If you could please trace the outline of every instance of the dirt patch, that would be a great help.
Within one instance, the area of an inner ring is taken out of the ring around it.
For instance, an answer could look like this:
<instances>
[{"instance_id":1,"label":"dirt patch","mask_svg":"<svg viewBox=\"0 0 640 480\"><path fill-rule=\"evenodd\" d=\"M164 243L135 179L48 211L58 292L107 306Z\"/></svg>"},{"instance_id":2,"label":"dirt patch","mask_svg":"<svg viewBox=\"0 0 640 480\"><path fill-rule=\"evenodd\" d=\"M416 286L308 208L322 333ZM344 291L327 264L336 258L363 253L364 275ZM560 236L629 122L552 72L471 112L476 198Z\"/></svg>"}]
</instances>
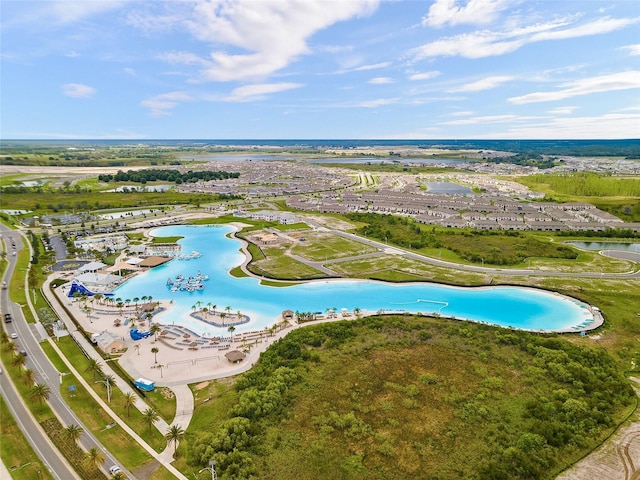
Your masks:
<instances>
[{"instance_id":1,"label":"dirt patch","mask_svg":"<svg viewBox=\"0 0 640 480\"><path fill-rule=\"evenodd\" d=\"M201 390L205 388L209 385L210 382L209 381L206 381L199 383L193 388L197 391Z\"/></svg>"},{"instance_id":2,"label":"dirt patch","mask_svg":"<svg viewBox=\"0 0 640 480\"><path fill-rule=\"evenodd\" d=\"M350 223L343 221L333 217L327 217L312 215L299 215L304 219L308 219L325 227L338 230L347 231L353 229L354 225Z\"/></svg>"},{"instance_id":3,"label":"dirt patch","mask_svg":"<svg viewBox=\"0 0 640 480\"><path fill-rule=\"evenodd\" d=\"M143 479L150 478L151 476L161 465L157 460L153 460L141 467L133 471L132 472L136 479L137 478Z\"/></svg>"}]
</instances>

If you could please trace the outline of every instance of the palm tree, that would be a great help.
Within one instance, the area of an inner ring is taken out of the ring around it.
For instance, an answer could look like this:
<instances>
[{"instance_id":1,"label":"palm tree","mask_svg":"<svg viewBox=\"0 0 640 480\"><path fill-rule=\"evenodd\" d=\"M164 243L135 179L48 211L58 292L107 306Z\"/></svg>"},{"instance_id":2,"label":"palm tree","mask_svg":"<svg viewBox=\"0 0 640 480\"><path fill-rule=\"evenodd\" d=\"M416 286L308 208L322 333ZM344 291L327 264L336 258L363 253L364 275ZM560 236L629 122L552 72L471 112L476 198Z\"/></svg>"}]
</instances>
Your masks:
<instances>
[{"instance_id":1,"label":"palm tree","mask_svg":"<svg viewBox=\"0 0 640 480\"><path fill-rule=\"evenodd\" d=\"M91 447L85 454L84 465L89 469L94 469L98 470L105 462L105 454L100 451L97 447Z\"/></svg>"},{"instance_id":2,"label":"palm tree","mask_svg":"<svg viewBox=\"0 0 640 480\"><path fill-rule=\"evenodd\" d=\"M224 326L224 320L226 316L227 315L223 312L224 313L220 313L220 317L222 321L222 326Z\"/></svg>"},{"instance_id":3,"label":"palm tree","mask_svg":"<svg viewBox=\"0 0 640 480\"><path fill-rule=\"evenodd\" d=\"M12 365L21 368L25 365L26 361L26 357L21 354L14 354L14 356L12 360Z\"/></svg>"},{"instance_id":4,"label":"palm tree","mask_svg":"<svg viewBox=\"0 0 640 480\"><path fill-rule=\"evenodd\" d=\"M27 385L31 385L35 384L35 375L34 371L28 368L26 368L23 372L23 380L26 386Z\"/></svg>"},{"instance_id":5,"label":"palm tree","mask_svg":"<svg viewBox=\"0 0 640 480\"><path fill-rule=\"evenodd\" d=\"M118 471L111 476L111 480L126 480L126 476L122 471Z\"/></svg>"},{"instance_id":6,"label":"palm tree","mask_svg":"<svg viewBox=\"0 0 640 480\"><path fill-rule=\"evenodd\" d=\"M99 302L97 303L101 304L103 299L104 299L104 295L99 293L96 293L94 296L94 298Z\"/></svg>"},{"instance_id":7,"label":"palm tree","mask_svg":"<svg viewBox=\"0 0 640 480\"><path fill-rule=\"evenodd\" d=\"M173 442L174 446L174 458L177 451L178 442L181 441L185 434L183 428L179 425L173 425L170 426L165 435L166 440L169 444Z\"/></svg>"},{"instance_id":8,"label":"palm tree","mask_svg":"<svg viewBox=\"0 0 640 480\"><path fill-rule=\"evenodd\" d=\"M149 428L149 433L151 433L151 430L155 422L159 420L159 415L153 408L149 407L143 412L142 413L144 421L148 424Z\"/></svg>"},{"instance_id":9,"label":"palm tree","mask_svg":"<svg viewBox=\"0 0 640 480\"><path fill-rule=\"evenodd\" d=\"M230 313L232 309L230 308L232 307L229 306L225 307L226 312L229 313Z\"/></svg>"},{"instance_id":10,"label":"palm tree","mask_svg":"<svg viewBox=\"0 0 640 480\"><path fill-rule=\"evenodd\" d=\"M360 318L361 309L359 307L355 307L357 308L353 308L355 309L353 310L356 316L356 317Z\"/></svg>"},{"instance_id":11,"label":"palm tree","mask_svg":"<svg viewBox=\"0 0 640 480\"><path fill-rule=\"evenodd\" d=\"M215 305L214 303L211 307L211 309L214 315L215 315L216 312L215 311L217 307L216 303Z\"/></svg>"},{"instance_id":12,"label":"palm tree","mask_svg":"<svg viewBox=\"0 0 640 480\"><path fill-rule=\"evenodd\" d=\"M235 328L232 324L232 326L228 327L228 331L232 336L234 331L235 331Z\"/></svg>"},{"instance_id":13,"label":"palm tree","mask_svg":"<svg viewBox=\"0 0 640 480\"><path fill-rule=\"evenodd\" d=\"M207 312L210 313L211 311L212 306L212 302L209 302L206 304L208 308Z\"/></svg>"},{"instance_id":14,"label":"palm tree","mask_svg":"<svg viewBox=\"0 0 640 480\"><path fill-rule=\"evenodd\" d=\"M127 410L127 414L129 419L130 417L130 411L131 407L135 406L136 400L137 402L137 397L135 393L134 393L130 391L124 393L124 406Z\"/></svg>"},{"instance_id":15,"label":"palm tree","mask_svg":"<svg viewBox=\"0 0 640 480\"><path fill-rule=\"evenodd\" d=\"M138 344L134 345L134 347L138 355L140 355L139 352L140 346L141 345Z\"/></svg>"},{"instance_id":16,"label":"palm tree","mask_svg":"<svg viewBox=\"0 0 640 480\"><path fill-rule=\"evenodd\" d=\"M8 334L5 330L1 330L0 333L0 342L1 344L5 344L9 342L9 338L10 338Z\"/></svg>"},{"instance_id":17,"label":"palm tree","mask_svg":"<svg viewBox=\"0 0 640 480\"><path fill-rule=\"evenodd\" d=\"M77 443L84 432L83 428L76 424L69 424L63 431L63 435L69 440L75 444Z\"/></svg>"},{"instance_id":18,"label":"palm tree","mask_svg":"<svg viewBox=\"0 0 640 480\"><path fill-rule=\"evenodd\" d=\"M133 300L134 303L135 301L135 309L137 313L138 310L138 303L140 299L138 297L134 297Z\"/></svg>"},{"instance_id":19,"label":"palm tree","mask_svg":"<svg viewBox=\"0 0 640 480\"><path fill-rule=\"evenodd\" d=\"M92 372L94 381L96 380L96 376L103 376L102 365L101 367L100 361L94 358L90 358L88 361L88 365L86 369L85 368L85 372Z\"/></svg>"},{"instance_id":20,"label":"palm tree","mask_svg":"<svg viewBox=\"0 0 640 480\"><path fill-rule=\"evenodd\" d=\"M14 350L16 346L15 342L11 341L7 341L5 345L5 350L10 351Z\"/></svg>"},{"instance_id":21,"label":"palm tree","mask_svg":"<svg viewBox=\"0 0 640 480\"><path fill-rule=\"evenodd\" d=\"M157 323L153 323L150 328L149 330L150 334L154 335L155 337L156 342L157 340L157 335L158 333L161 329L160 325Z\"/></svg>"},{"instance_id":22,"label":"palm tree","mask_svg":"<svg viewBox=\"0 0 640 480\"><path fill-rule=\"evenodd\" d=\"M154 359L156 364L157 364L157 354L159 351L160 350L156 347L152 347L151 350L151 351L154 355Z\"/></svg>"},{"instance_id":23,"label":"palm tree","mask_svg":"<svg viewBox=\"0 0 640 480\"><path fill-rule=\"evenodd\" d=\"M50 388L45 384L35 384L31 391L30 396L30 400L37 401L42 405L44 401L48 400L50 392Z\"/></svg>"}]
</instances>

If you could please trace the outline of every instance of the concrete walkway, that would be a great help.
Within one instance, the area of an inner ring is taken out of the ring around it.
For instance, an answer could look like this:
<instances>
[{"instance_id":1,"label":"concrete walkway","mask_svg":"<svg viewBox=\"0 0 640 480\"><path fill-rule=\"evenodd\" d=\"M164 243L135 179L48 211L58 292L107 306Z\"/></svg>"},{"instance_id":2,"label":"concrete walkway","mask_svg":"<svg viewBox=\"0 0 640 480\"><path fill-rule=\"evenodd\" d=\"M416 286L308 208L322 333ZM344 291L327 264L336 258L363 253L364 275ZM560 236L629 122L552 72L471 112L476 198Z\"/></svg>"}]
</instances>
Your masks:
<instances>
[{"instance_id":1,"label":"concrete walkway","mask_svg":"<svg viewBox=\"0 0 640 480\"><path fill-rule=\"evenodd\" d=\"M188 479L170 463L173 459L172 453L167 446L163 452L159 454L143 439L116 414L111 409L104 401L91 387L60 350L57 345L52 339L48 339L49 343L61 358L71 373L75 375L80 383L113 420L143 448L154 458L172 473L175 477L184 480ZM171 454L171 459L167 461L167 450Z\"/></svg>"},{"instance_id":2,"label":"concrete walkway","mask_svg":"<svg viewBox=\"0 0 640 480\"><path fill-rule=\"evenodd\" d=\"M104 375L112 375L115 380L115 386L125 393L133 392L136 398L135 406L141 413L149 407L133 388L111 369L108 362L105 362L96 350L76 328L74 323L60 304L59 300L55 295L51 295L50 283L54 276L50 276L43 285L43 292L57 315L64 323L69 333L74 339L90 357L100 362ZM69 369L78 379L105 411L133 437L147 451L175 475L179 478L186 478L170 464L173 460L173 447L168 444L160 455L119 418L82 377L59 349L54 341L49 339L50 343L63 360ZM191 421L194 403L193 396L187 385L181 385L182 388L172 387L176 401L176 416L173 422L179 424L185 431ZM164 419L160 418L154 425L163 436L170 427Z\"/></svg>"}]
</instances>

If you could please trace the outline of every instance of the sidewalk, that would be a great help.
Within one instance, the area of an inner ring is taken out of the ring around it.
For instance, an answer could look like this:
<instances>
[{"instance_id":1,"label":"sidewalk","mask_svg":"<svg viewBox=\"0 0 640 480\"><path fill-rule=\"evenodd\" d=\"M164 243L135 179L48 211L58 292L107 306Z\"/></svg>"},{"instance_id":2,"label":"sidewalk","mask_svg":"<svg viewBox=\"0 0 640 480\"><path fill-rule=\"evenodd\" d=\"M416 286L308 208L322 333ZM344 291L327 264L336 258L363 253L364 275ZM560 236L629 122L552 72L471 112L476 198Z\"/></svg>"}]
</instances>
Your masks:
<instances>
[{"instance_id":1,"label":"sidewalk","mask_svg":"<svg viewBox=\"0 0 640 480\"><path fill-rule=\"evenodd\" d=\"M114 377L116 386L124 393L130 392L135 394L136 400L135 406L141 413L149 407L133 388L111 369L108 362L105 362L95 349L77 329L67 313L60 305L58 298L52 298L49 284L54 277L50 276L43 285L43 291L58 316L64 323L69 333L90 357L99 361L102 366L103 373ZM70 363L58 348L54 341L49 338L49 343L53 346L68 367L91 394L117 423L121 424L126 431L154 457L159 459L163 465L181 478L185 478L170 464L173 460L173 448L168 444L160 455L122 421L95 392ZM173 423L178 423L185 431L191 420L194 404L193 395L186 384L181 388L172 388L176 401L176 416ZM163 436L168 431L169 425L164 419L160 418L154 425Z\"/></svg>"}]
</instances>

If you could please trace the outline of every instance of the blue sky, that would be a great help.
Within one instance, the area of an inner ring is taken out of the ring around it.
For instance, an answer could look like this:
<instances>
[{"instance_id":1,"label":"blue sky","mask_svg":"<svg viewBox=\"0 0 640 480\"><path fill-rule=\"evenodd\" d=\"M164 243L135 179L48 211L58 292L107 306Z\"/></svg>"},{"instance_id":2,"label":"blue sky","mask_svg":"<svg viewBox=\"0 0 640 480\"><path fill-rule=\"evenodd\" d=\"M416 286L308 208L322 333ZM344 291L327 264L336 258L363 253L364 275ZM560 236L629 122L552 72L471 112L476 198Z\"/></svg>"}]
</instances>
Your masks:
<instances>
[{"instance_id":1,"label":"blue sky","mask_svg":"<svg viewBox=\"0 0 640 480\"><path fill-rule=\"evenodd\" d=\"M1 0L0 138L191 139L386 139L640 138L640 0L444 0L422 1L338 0L241 0L67 1Z\"/></svg>"}]
</instances>

